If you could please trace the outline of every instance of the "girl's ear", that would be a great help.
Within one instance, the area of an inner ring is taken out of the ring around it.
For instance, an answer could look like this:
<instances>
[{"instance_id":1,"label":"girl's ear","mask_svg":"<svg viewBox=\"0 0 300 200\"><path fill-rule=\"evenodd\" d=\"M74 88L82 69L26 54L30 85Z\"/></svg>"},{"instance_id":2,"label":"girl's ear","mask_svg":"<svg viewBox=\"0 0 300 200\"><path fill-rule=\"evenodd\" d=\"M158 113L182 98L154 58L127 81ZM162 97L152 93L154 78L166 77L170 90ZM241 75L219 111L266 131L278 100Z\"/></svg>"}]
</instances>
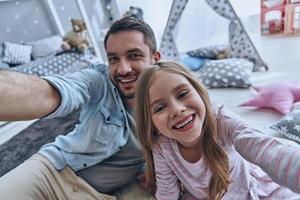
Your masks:
<instances>
[{"instance_id":1,"label":"girl's ear","mask_svg":"<svg viewBox=\"0 0 300 200\"><path fill-rule=\"evenodd\" d=\"M159 51L158 51L154 54L154 58L155 62L157 62L161 59L161 55Z\"/></svg>"}]
</instances>

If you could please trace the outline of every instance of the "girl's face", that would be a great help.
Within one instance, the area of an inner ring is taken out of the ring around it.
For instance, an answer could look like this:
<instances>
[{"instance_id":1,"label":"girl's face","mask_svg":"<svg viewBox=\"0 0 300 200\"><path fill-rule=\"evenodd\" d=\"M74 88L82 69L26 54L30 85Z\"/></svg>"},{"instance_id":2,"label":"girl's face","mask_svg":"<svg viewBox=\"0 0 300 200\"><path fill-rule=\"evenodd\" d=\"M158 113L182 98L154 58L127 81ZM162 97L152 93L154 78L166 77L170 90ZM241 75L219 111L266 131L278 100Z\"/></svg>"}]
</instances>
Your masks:
<instances>
[{"instance_id":1,"label":"girl's face","mask_svg":"<svg viewBox=\"0 0 300 200\"><path fill-rule=\"evenodd\" d=\"M184 76L170 72L160 71L153 79L149 89L150 105L150 111L154 125L159 133L175 140L182 145L186 147L193 147L199 143L203 124L206 112L205 106L199 94Z\"/></svg>"}]
</instances>

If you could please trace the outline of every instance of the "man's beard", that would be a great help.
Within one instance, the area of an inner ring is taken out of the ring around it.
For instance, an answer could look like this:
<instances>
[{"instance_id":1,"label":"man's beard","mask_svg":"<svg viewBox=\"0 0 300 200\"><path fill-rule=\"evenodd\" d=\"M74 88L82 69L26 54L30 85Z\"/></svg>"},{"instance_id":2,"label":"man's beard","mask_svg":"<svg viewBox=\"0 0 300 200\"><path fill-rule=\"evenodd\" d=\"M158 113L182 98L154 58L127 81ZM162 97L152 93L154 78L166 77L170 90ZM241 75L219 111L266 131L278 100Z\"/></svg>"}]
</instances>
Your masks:
<instances>
[{"instance_id":1,"label":"man's beard","mask_svg":"<svg viewBox=\"0 0 300 200\"><path fill-rule=\"evenodd\" d=\"M135 93L134 92L126 94L121 90L118 88L118 90L122 98L129 100L130 99L134 99L135 95Z\"/></svg>"}]
</instances>

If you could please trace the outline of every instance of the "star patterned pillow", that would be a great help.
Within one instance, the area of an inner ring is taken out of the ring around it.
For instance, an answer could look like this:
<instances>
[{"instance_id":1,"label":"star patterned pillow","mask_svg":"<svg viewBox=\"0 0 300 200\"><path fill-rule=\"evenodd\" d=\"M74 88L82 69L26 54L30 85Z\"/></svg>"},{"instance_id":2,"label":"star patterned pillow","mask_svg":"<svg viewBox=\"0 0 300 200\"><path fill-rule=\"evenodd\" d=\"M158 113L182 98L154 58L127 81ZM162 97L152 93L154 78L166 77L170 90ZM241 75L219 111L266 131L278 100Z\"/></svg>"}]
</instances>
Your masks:
<instances>
[{"instance_id":1,"label":"star patterned pillow","mask_svg":"<svg viewBox=\"0 0 300 200\"><path fill-rule=\"evenodd\" d=\"M229 59L213 60L207 61L201 69L197 73L198 78L201 79L204 85L209 88L223 88L228 87L243 88L247 88L251 86L250 77L253 66L253 63L247 60L238 58L231 58Z\"/></svg>"},{"instance_id":2,"label":"star patterned pillow","mask_svg":"<svg viewBox=\"0 0 300 200\"><path fill-rule=\"evenodd\" d=\"M221 55L227 56L226 55L228 54L229 50L229 46L227 45L216 45L214 46L202 47L198 49L192 50L187 52L188 55L194 57L207 58L212 59L216 59Z\"/></svg>"},{"instance_id":3,"label":"star patterned pillow","mask_svg":"<svg viewBox=\"0 0 300 200\"><path fill-rule=\"evenodd\" d=\"M289 82L283 82L281 83L272 83L262 86L254 86L253 88L257 91L257 95L251 99L241 104L240 106L249 106L256 107L271 108L283 114L288 114L291 110L293 108L293 104L298 101L300 101L300 87L297 83Z\"/></svg>"},{"instance_id":4,"label":"star patterned pillow","mask_svg":"<svg viewBox=\"0 0 300 200\"><path fill-rule=\"evenodd\" d=\"M271 126L271 129L278 131L279 133L284 135L290 139L294 140L295 141L300 142L300 109L298 109L290 113L284 117L282 119Z\"/></svg>"}]
</instances>

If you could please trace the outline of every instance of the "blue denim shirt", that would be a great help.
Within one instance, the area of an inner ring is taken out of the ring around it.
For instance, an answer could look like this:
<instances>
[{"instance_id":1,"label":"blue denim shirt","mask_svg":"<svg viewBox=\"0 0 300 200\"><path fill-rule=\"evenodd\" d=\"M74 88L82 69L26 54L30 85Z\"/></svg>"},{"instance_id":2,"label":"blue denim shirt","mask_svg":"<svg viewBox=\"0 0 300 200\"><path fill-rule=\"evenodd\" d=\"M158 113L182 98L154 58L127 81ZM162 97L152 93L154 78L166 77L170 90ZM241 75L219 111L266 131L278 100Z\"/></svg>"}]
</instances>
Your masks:
<instances>
[{"instance_id":1,"label":"blue denim shirt","mask_svg":"<svg viewBox=\"0 0 300 200\"><path fill-rule=\"evenodd\" d=\"M124 105L116 87L113 84L108 75L108 67L104 65L95 65L90 68L82 70L71 74L67 74L63 76L55 75L42 78L46 80L57 89L61 97L61 104L54 112L45 118L51 118L60 116L64 116L81 107L82 111L79 120L79 124L77 124L73 131L65 135L58 136L54 142L44 145L38 152L47 157L57 170L61 170L67 165L76 171L96 164L116 153L120 148L126 144L129 134L130 128Z\"/></svg>"}]
</instances>

